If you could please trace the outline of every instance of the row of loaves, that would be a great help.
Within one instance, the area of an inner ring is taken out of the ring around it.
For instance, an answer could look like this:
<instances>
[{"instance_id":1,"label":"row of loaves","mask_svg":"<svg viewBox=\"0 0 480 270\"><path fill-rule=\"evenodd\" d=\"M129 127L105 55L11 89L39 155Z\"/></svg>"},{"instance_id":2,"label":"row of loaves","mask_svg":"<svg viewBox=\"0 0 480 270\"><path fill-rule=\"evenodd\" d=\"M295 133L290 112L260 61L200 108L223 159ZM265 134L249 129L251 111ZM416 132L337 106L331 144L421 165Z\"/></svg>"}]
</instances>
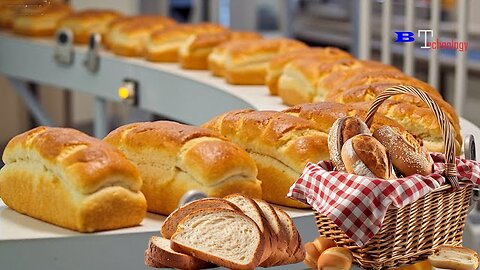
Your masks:
<instances>
[{"instance_id":1,"label":"row of loaves","mask_svg":"<svg viewBox=\"0 0 480 270\"><path fill-rule=\"evenodd\" d=\"M213 197L220 197L233 193L241 193L253 198L262 198L269 202L286 206L303 208L308 207L286 197L289 188L301 173L306 163L329 159L328 142L328 131L335 120L339 117L353 114L363 116L365 112L342 104L326 103L299 105L285 112L241 110L225 113L204 124L204 128L194 127L166 121L128 124L113 131L102 142L77 131L69 129L40 127L17 136L10 141L3 154L4 165L0 174L0 196L8 206L18 211L65 227L83 231L92 231L122 227L126 225L113 218L102 220L108 224L91 225L89 220L94 216L123 216L116 207L137 213L127 225L139 224L145 212L145 196L149 211L168 215L176 208L182 195L190 189L200 190ZM403 130L400 125L387 117L375 116L371 131L385 124ZM121 201L131 206L120 206L117 201L124 192L133 199ZM99 203L106 201L100 213L92 212ZM23 196L18 196L21 189Z\"/></svg>"},{"instance_id":2,"label":"row of loaves","mask_svg":"<svg viewBox=\"0 0 480 270\"><path fill-rule=\"evenodd\" d=\"M15 11L12 6L3 4L0 8L0 24L4 27L12 27L15 32L30 35L52 34L55 29L62 27L71 28L78 43L86 43L89 33L96 32L103 34L105 46L116 54L127 56L145 56L147 60L158 62L179 62L184 68L199 69L210 69L213 75L224 77L227 82L235 84L267 84L270 94L280 96L285 104L292 105L311 102L328 101L350 104L355 107L366 110L374 98L389 87L400 84L412 85L428 93L443 110L452 123L455 131L457 150L462 143L458 116L454 110L432 86L405 74L391 66L372 61L363 61L355 59L348 53L336 48L311 48L298 41L287 39L263 39L259 34L251 32L233 32L219 25L210 23L192 24L177 24L171 19L160 16L143 16L123 17L118 13L107 10L89 10L73 13L65 4L33 5ZM379 110L380 113L397 121L412 134L422 139L428 150L442 152L444 148L441 130L431 110L419 98L403 95L399 95L383 103ZM50 30L38 30L44 26Z\"/></svg>"}]
</instances>

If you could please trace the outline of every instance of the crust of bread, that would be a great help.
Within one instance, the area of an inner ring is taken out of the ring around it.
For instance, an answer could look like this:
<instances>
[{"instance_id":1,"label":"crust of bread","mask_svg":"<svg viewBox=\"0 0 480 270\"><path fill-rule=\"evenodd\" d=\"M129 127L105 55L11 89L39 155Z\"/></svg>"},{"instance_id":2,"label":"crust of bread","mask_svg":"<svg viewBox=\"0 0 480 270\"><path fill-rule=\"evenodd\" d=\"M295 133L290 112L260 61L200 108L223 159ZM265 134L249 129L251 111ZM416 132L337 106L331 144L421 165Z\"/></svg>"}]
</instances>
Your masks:
<instances>
[{"instance_id":1,"label":"crust of bread","mask_svg":"<svg viewBox=\"0 0 480 270\"><path fill-rule=\"evenodd\" d=\"M121 17L121 14L113 10L90 9L74 13L60 20L58 28L67 28L71 29L74 35L74 42L80 44L87 44L92 33L97 33L103 36L105 35L107 31L110 24L115 20Z\"/></svg>"},{"instance_id":2,"label":"crust of bread","mask_svg":"<svg viewBox=\"0 0 480 270\"><path fill-rule=\"evenodd\" d=\"M171 246L173 250L186 253L208 262L221 266L232 269L247 270L255 269L258 265L263 254L265 245L263 237L259 237L260 241L254 256L253 260L247 264L242 265L229 261L223 259L212 254L209 254L188 246L182 244L175 241L175 235L181 232L183 226L179 226L179 228L172 238ZM196 211L192 213L183 220L182 223L186 220L193 217L198 214L200 214L212 212L217 213L221 211L233 213L243 216L247 221L252 223L252 228L256 228L259 235L261 234L259 229L255 222L242 213L237 211L215 208L210 208Z\"/></svg>"},{"instance_id":3,"label":"crust of bread","mask_svg":"<svg viewBox=\"0 0 480 270\"><path fill-rule=\"evenodd\" d=\"M227 141L220 135L210 130L167 121L137 123L126 125L111 132L104 140L120 149L138 167L144 182L142 191L147 199L149 211L164 214L169 214L177 208L181 197L190 190L198 190L204 192L210 197L222 197L234 193L241 193L256 198L261 197L261 183L256 179L257 171L255 163L249 155L237 145Z\"/></svg>"},{"instance_id":4,"label":"crust of bread","mask_svg":"<svg viewBox=\"0 0 480 270\"><path fill-rule=\"evenodd\" d=\"M142 184L138 171L134 165L128 161L121 152L109 145L75 130L62 128L39 127L14 137L8 144L4 152L3 159L6 165L0 170L0 196L6 205L19 212L56 225L82 232L90 232L113 229L138 225L146 215L146 203L145 198L139 190Z\"/></svg>"},{"instance_id":5,"label":"crust of bread","mask_svg":"<svg viewBox=\"0 0 480 270\"><path fill-rule=\"evenodd\" d=\"M191 270L209 268L214 265L189 255L180 253L175 251L170 248L170 244L166 247L156 245L154 241L160 241L160 237L152 236L149 242L149 255L154 261L166 266L170 268L176 268L180 269ZM170 242L169 240L166 241Z\"/></svg>"},{"instance_id":6,"label":"crust of bread","mask_svg":"<svg viewBox=\"0 0 480 270\"><path fill-rule=\"evenodd\" d=\"M210 208L224 208L229 209L236 210L240 211L240 209L230 202L224 199L220 198L205 198L207 199L202 199L191 202L177 209L170 214L165 220L162 225L161 230L162 237L169 239L175 232L180 221L190 213L201 209Z\"/></svg>"},{"instance_id":7,"label":"crust of bread","mask_svg":"<svg viewBox=\"0 0 480 270\"><path fill-rule=\"evenodd\" d=\"M146 266L153 268L166 268L168 267L154 260L150 255L150 253L148 247L146 251L145 249L144 258L144 262Z\"/></svg>"}]
</instances>

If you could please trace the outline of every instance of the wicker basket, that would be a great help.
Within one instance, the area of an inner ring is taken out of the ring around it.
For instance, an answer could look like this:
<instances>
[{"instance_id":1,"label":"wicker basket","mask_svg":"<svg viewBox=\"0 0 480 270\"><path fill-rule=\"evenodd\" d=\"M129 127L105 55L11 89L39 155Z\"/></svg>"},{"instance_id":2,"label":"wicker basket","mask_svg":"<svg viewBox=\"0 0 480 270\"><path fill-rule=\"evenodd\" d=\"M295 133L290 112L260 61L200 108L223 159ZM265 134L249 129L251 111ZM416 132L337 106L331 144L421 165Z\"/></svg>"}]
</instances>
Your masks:
<instances>
[{"instance_id":1,"label":"wicker basket","mask_svg":"<svg viewBox=\"0 0 480 270\"><path fill-rule=\"evenodd\" d=\"M436 189L413 203L401 208L388 208L382 227L379 232L362 247L357 246L331 219L319 213L315 213L317 226L321 235L335 240L338 246L348 247L352 252L354 257L354 262L364 268L377 269L396 267L426 259L436 247L443 244L458 246L462 243L462 238L466 217L472 194L472 185L468 183L459 183L456 176L454 138L450 121L434 101L422 91L410 86L396 86L386 90L375 99L364 121L370 126L377 109L385 100L394 95L401 94L408 94L416 96L423 100L434 112L442 130L445 143L445 151L446 163L445 175L450 185L446 184Z\"/></svg>"}]
</instances>

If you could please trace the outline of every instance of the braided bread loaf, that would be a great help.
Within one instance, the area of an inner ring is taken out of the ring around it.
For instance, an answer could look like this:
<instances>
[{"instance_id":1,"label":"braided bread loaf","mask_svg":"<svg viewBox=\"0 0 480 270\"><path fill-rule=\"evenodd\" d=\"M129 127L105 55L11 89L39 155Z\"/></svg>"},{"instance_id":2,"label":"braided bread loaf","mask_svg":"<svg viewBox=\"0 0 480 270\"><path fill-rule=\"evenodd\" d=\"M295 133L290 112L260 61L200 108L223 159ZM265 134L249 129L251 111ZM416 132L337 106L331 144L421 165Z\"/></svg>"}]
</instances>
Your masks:
<instances>
[{"instance_id":1,"label":"braided bread loaf","mask_svg":"<svg viewBox=\"0 0 480 270\"><path fill-rule=\"evenodd\" d=\"M168 214L177 208L180 198L189 190L201 190L211 197L222 197L232 193L242 193L254 198L261 198L261 185L257 178L257 170L254 162L246 152L237 146L211 130L189 126L167 121L159 121L156 122L135 123L123 126L111 132L104 140L120 149L133 163L137 165L144 183L142 189L148 202L148 211L164 214Z\"/></svg>"},{"instance_id":2,"label":"braided bread loaf","mask_svg":"<svg viewBox=\"0 0 480 270\"><path fill-rule=\"evenodd\" d=\"M292 207L309 207L287 198L286 195L290 187L302 172L306 162L315 162L329 158L327 140L328 134L319 130L316 124L310 121L280 112L265 111L239 110L225 113L204 124L204 127L217 131L239 145L247 151L256 162L258 169L258 179L262 181L263 198L269 202Z\"/></svg>"},{"instance_id":3,"label":"braided bread loaf","mask_svg":"<svg viewBox=\"0 0 480 270\"><path fill-rule=\"evenodd\" d=\"M0 196L7 206L19 212L63 227L82 232L89 232L119 228L137 225L141 222L146 213L146 201L140 190L142 183L138 170L121 152L106 143L73 129L39 127L14 137L8 144L3 155L3 160L6 165L0 170Z\"/></svg>"}]
</instances>

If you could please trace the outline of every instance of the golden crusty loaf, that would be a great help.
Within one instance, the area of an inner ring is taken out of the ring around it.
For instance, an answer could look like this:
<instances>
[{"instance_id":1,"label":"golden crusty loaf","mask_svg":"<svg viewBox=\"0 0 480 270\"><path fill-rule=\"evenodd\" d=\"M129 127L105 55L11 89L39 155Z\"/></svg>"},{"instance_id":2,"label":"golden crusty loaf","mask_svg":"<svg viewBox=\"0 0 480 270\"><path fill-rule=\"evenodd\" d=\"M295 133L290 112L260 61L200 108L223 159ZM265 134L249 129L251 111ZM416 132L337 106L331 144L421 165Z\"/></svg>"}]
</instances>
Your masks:
<instances>
[{"instance_id":1,"label":"golden crusty loaf","mask_svg":"<svg viewBox=\"0 0 480 270\"><path fill-rule=\"evenodd\" d=\"M142 56L145 51L145 47L151 33L155 31L163 29L168 26L175 24L175 21L169 18L161 16L143 15L141 16L136 16L118 19L110 24L105 40L107 46L114 54L125 56Z\"/></svg>"},{"instance_id":2,"label":"golden crusty loaf","mask_svg":"<svg viewBox=\"0 0 480 270\"><path fill-rule=\"evenodd\" d=\"M352 264L353 260L353 256L350 250L344 247L332 247L323 252L320 256L317 262L317 270L328 270L332 269L345 270L351 269Z\"/></svg>"},{"instance_id":3,"label":"golden crusty loaf","mask_svg":"<svg viewBox=\"0 0 480 270\"><path fill-rule=\"evenodd\" d=\"M63 227L83 232L89 232L119 228L137 225L141 222L146 212L146 201L140 190L142 182L137 169L121 152L106 143L73 129L38 127L15 137L9 142L3 154L3 160L6 165L0 170L0 196L6 205L19 212Z\"/></svg>"},{"instance_id":4,"label":"golden crusty loaf","mask_svg":"<svg viewBox=\"0 0 480 270\"><path fill-rule=\"evenodd\" d=\"M27 2L27 0L2 0L0 3L0 28L11 28L13 24L13 21L18 10L22 8Z\"/></svg>"},{"instance_id":5,"label":"golden crusty loaf","mask_svg":"<svg viewBox=\"0 0 480 270\"><path fill-rule=\"evenodd\" d=\"M216 47L228 41L251 40L257 40L262 38L262 36L255 32L246 32L238 31L240 32L222 31L224 32L212 33L203 33L196 35L191 35L181 46L179 50L179 61L182 67L186 69L195 69L204 70L208 69L208 57L214 49Z\"/></svg>"},{"instance_id":6,"label":"golden crusty loaf","mask_svg":"<svg viewBox=\"0 0 480 270\"><path fill-rule=\"evenodd\" d=\"M331 47L327 47L323 48L320 47L316 48L304 48L296 50L280 55L276 57L270 61L267 67L267 72L266 83L268 87L271 94L276 96L278 93L278 81L282 75L286 66L293 61L296 61L300 59L307 59L314 60L318 63L330 62L334 60L347 59L353 58L352 56L346 52L337 48Z\"/></svg>"},{"instance_id":7,"label":"golden crusty loaf","mask_svg":"<svg viewBox=\"0 0 480 270\"><path fill-rule=\"evenodd\" d=\"M53 35L57 28L59 21L66 16L71 13L71 9L68 4L45 1L38 1L38 3L24 5L24 6L16 11L12 26L14 32L18 34L30 36L49 36Z\"/></svg>"},{"instance_id":8,"label":"golden crusty loaf","mask_svg":"<svg viewBox=\"0 0 480 270\"><path fill-rule=\"evenodd\" d=\"M440 152L444 152L444 145L441 130L437 120L433 112L424 102L417 98L406 95L398 95L387 100L382 104L378 110L377 114L381 114L397 121L407 130L416 137L421 138L429 151ZM338 95L331 99L332 101L351 104L352 106L367 110L370 106L374 98L386 89L395 85L391 84L370 84L372 85L355 87ZM455 132L456 146L457 154L459 152L462 141L458 116L452 106L445 101L440 97L428 94L439 105L451 122ZM413 82L411 86L417 86Z\"/></svg>"},{"instance_id":9,"label":"golden crusty loaf","mask_svg":"<svg viewBox=\"0 0 480 270\"><path fill-rule=\"evenodd\" d=\"M148 61L163 62L178 62L178 54L180 46L192 35L195 35L203 33L216 33L226 31L226 29L219 24L209 23L201 23L197 24L181 24L168 27L164 29L153 32L150 36L147 43L145 55Z\"/></svg>"},{"instance_id":10,"label":"golden crusty loaf","mask_svg":"<svg viewBox=\"0 0 480 270\"><path fill-rule=\"evenodd\" d=\"M138 166L143 182L142 190L147 200L149 211L164 214L169 214L177 208L181 197L189 190L199 190L211 197L221 197L233 193L242 193L251 197L261 197L261 185L257 178L257 170L254 162L246 152L236 145L227 141L220 135L210 130L167 121L136 123L123 126L111 132L104 140L120 149L132 162Z\"/></svg>"},{"instance_id":11,"label":"golden crusty loaf","mask_svg":"<svg viewBox=\"0 0 480 270\"><path fill-rule=\"evenodd\" d=\"M225 48L225 53L222 65L224 68L223 75L226 79L228 83L235 84L260 85L265 84L266 73L268 62L276 56L290 51L306 47L304 43L291 39L280 38L276 39L266 39L251 41L241 41L229 43Z\"/></svg>"},{"instance_id":12,"label":"golden crusty loaf","mask_svg":"<svg viewBox=\"0 0 480 270\"><path fill-rule=\"evenodd\" d=\"M257 163L258 171L258 179L262 181L263 197L266 201L282 205L296 207L308 207L286 197L289 188L301 173L307 162L316 162L329 158L326 133L317 130L316 125L310 121L279 112L267 111L237 110L225 113L204 124L204 127L217 131L239 145L247 151Z\"/></svg>"},{"instance_id":13,"label":"golden crusty loaf","mask_svg":"<svg viewBox=\"0 0 480 270\"><path fill-rule=\"evenodd\" d=\"M103 36L105 35L107 31L110 24L115 20L121 17L121 14L113 10L87 9L89 10L85 10L71 14L64 18L60 21L58 27L61 28L67 28L72 30L74 37L74 42L77 43L84 44L88 43L89 38L92 33L97 33Z\"/></svg>"}]
</instances>

